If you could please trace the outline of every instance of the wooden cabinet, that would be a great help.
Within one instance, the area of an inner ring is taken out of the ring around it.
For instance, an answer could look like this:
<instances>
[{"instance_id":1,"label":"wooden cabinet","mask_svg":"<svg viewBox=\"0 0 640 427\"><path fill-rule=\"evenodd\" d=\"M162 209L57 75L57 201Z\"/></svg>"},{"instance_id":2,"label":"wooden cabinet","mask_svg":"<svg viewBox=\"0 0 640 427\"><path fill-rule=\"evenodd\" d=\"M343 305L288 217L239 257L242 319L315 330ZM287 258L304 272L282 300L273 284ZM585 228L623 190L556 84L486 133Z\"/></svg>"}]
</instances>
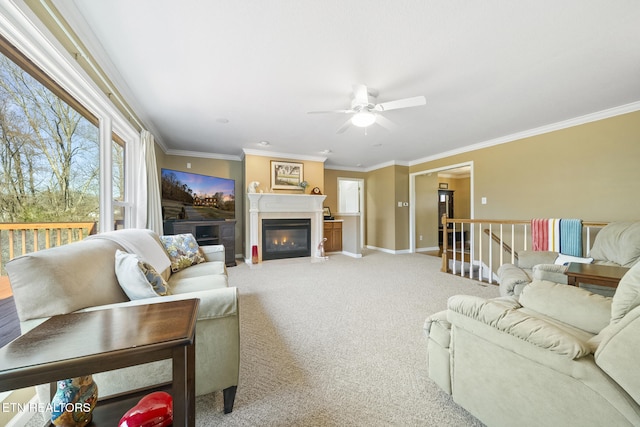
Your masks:
<instances>
[{"instance_id":1,"label":"wooden cabinet","mask_svg":"<svg viewBox=\"0 0 640 427\"><path fill-rule=\"evenodd\" d=\"M324 236L327 240L324 245L325 249L325 252L342 252L342 221L324 221Z\"/></svg>"},{"instance_id":2,"label":"wooden cabinet","mask_svg":"<svg viewBox=\"0 0 640 427\"><path fill-rule=\"evenodd\" d=\"M167 235L190 233L195 237L199 245L215 245L220 244L225 247L225 264L228 266L235 266L235 220L213 221L164 221L164 234Z\"/></svg>"}]
</instances>

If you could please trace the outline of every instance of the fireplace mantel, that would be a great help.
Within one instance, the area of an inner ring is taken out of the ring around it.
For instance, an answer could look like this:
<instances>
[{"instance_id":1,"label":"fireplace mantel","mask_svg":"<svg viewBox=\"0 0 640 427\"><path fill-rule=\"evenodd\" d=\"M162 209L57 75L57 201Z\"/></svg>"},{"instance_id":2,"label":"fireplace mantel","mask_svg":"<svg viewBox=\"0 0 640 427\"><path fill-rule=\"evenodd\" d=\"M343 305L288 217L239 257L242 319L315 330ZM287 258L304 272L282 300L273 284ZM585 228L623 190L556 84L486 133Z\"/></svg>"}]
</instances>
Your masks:
<instances>
[{"instance_id":1,"label":"fireplace mantel","mask_svg":"<svg viewBox=\"0 0 640 427\"><path fill-rule=\"evenodd\" d=\"M247 248L246 262L251 263L251 251L253 246L261 247L261 219L266 218L311 218L311 241L312 257L316 255L316 249L323 237L323 204L326 195L287 194L267 193L247 193L249 204L249 215L248 228L249 244ZM262 260L261 252L258 259Z\"/></svg>"}]
</instances>

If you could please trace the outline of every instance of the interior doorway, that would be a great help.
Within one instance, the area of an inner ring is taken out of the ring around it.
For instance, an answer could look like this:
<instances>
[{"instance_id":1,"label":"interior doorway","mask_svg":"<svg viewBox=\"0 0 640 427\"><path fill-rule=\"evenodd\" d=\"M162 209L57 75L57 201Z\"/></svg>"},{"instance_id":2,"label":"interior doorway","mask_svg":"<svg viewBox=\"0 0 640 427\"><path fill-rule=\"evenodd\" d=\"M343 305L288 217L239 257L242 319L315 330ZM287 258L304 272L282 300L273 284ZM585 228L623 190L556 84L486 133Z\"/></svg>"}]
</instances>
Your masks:
<instances>
[{"instance_id":1,"label":"interior doorway","mask_svg":"<svg viewBox=\"0 0 640 427\"><path fill-rule=\"evenodd\" d=\"M338 213L345 215L359 215L360 233L360 249L364 248L365 224L364 179L352 178L345 178L337 177L338 189Z\"/></svg>"},{"instance_id":2,"label":"interior doorway","mask_svg":"<svg viewBox=\"0 0 640 427\"><path fill-rule=\"evenodd\" d=\"M452 212L454 218L473 218L473 162L468 162L417 172L410 174L409 186L410 194L410 225L409 230L410 252L421 252L438 253L441 243L438 231L441 223L441 216L439 211L442 207L440 201L442 189L455 198L455 207Z\"/></svg>"}]
</instances>

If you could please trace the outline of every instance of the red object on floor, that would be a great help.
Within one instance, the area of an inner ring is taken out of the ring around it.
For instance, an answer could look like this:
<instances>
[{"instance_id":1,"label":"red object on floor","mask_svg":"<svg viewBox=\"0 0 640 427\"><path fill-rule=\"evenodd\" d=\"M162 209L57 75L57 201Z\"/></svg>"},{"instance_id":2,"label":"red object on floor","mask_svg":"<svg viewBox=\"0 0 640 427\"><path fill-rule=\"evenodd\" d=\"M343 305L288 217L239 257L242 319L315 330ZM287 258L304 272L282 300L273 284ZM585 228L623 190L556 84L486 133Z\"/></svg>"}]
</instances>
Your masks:
<instances>
[{"instance_id":1,"label":"red object on floor","mask_svg":"<svg viewBox=\"0 0 640 427\"><path fill-rule=\"evenodd\" d=\"M258 253L258 249L257 245L253 245L252 248L252 262L253 264L257 264L259 262Z\"/></svg>"},{"instance_id":2,"label":"red object on floor","mask_svg":"<svg viewBox=\"0 0 640 427\"><path fill-rule=\"evenodd\" d=\"M173 420L173 404L171 395L165 392L153 392L143 397L135 406L125 413L119 422L118 427L167 427L171 425Z\"/></svg>"}]
</instances>

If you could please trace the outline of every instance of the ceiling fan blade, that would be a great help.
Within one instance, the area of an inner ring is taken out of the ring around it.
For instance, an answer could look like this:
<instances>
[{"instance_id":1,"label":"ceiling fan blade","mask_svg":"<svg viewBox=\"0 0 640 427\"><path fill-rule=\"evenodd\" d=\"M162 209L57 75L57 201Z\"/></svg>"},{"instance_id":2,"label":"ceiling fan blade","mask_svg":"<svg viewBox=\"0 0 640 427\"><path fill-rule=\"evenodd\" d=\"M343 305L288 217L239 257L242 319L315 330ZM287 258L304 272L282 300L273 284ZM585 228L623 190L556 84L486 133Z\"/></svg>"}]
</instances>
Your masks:
<instances>
[{"instance_id":1,"label":"ceiling fan blade","mask_svg":"<svg viewBox=\"0 0 640 427\"><path fill-rule=\"evenodd\" d=\"M366 85L353 85L354 100L354 104L359 105L367 105L369 104L368 95L368 91Z\"/></svg>"},{"instance_id":2,"label":"ceiling fan blade","mask_svg":"<svg viewBox=\"0 0 640 427\"><path fill-rule=\"evenodd\" d=\"M381 103L376 105L374 109L376 111L386 111L403 108L420 106L426 104L426 98L423 96L418 96L416 97L408 98L392 101Z\"/></svg>"},{"instance_id":3,"label":"ceiling fan blade","mask_svg":"<svg viewBox=\"0 0 640 427\"><path fill-rule=\"evenodd\" d=\"M344 133L351 125L351 119L349 119L338 129L336 133L339 134Z\"/></svg>"},{"instance_id":4,"label":"ceiling fan blade","mask_svg":"<svg viewBox=\"0 0 640 427\"><path fill-rule=\"evenodd\" d=\"M344 114L355 113L355 111L351 109L347 109L349 110L335 110L319 111L315 111L307 112L307 114L320 114L333 113Z\"/></svg>"},{"instance_id":5,"label":"ceiling fan blade","mask_svg":"<svg viewBox=\"0 0 640 427\"><path fill-rule=\"evenodd\" d=\"M383 127L384 128L390 131L395 129L397 126L394 122L385 117L380 114L376 114L376 123Z\"/></svg>"}]
</instances>

